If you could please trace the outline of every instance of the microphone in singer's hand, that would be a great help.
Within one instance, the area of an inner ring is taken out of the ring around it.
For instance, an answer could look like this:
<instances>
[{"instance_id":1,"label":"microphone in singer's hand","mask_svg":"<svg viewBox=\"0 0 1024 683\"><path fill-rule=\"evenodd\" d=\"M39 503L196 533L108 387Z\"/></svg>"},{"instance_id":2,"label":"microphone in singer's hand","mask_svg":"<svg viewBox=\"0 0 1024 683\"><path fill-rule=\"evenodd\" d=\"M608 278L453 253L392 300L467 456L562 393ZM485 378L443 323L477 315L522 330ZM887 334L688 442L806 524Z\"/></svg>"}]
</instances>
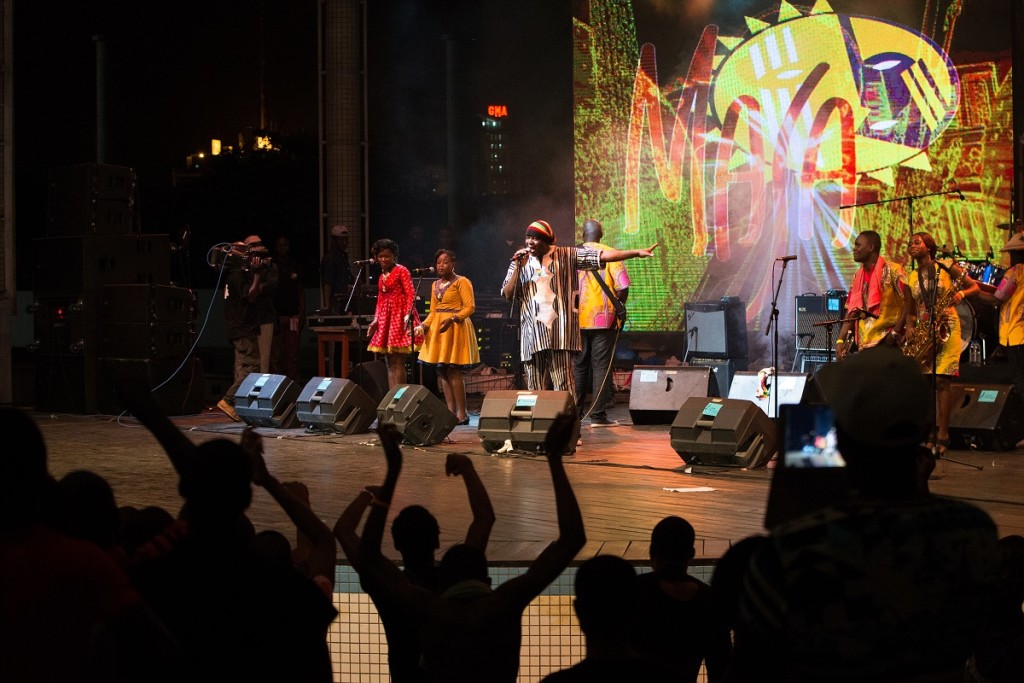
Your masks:
<instances>
[{"instance_id":1,"label":"microphone in singer's hand","mask_svg":"<svg viewBox=\"0 0 1024 683\"><path fill-rule=\"evenodd\" d=\"M788 255L786 256L778 257L774 260L777 261L786 262L790 261L795 260L797 259L797 255Z\"/></svg>"},{"instance_id":2,"label":"microphone in singer's hand","mask_svg":"<svg viewBox=\"0 0 1024 683\"><path fill-rule=\"evenodd\" d=\"M427 267L423 268L414 268L411 272L415 275L419 275L432 274L436 272L434 267Z\"/></svg>"},{"instance_id":3,"label":"microphone in singer's hand","mask_svg":"<svg viewBox=\"0 0 1024 683\"><path fill-rule=\"evenodd\" d=\"M358 266L367 265L371 265L375 263L375 259L369 258L371 259L358 260L353 262L353 264Z\"/></svg>"}]
</instances>

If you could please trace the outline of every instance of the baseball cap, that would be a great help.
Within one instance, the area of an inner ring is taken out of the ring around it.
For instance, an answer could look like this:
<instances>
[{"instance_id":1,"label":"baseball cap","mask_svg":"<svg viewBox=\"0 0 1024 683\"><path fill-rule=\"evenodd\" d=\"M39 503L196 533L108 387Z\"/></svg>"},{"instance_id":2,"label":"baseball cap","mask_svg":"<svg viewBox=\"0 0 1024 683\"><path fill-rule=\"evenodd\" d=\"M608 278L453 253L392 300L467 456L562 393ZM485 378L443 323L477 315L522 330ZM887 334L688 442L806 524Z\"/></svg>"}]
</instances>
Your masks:
<instances>
[{"instance_id":1,"label":"baseball cap","mask_svg":"<svg viewBox=\"0 0 1024 683\"><path fill-rule=\"evenodd\" d=\"M335 237L348 236L349 232L347 227L343 225L334 225L331 230L331 236Z\"/></svg>"},{"instance_id":2,"label":"baseball cap","mask_svg":"<svg viewBox=\"0 0 1024 683\"><path fill-rule=\"evenodd\" d=\"M920 444L926 436L931 426L931 406L934 399L929 385L918 363L895 348L887 346L876 346L861 351L842 361L825 365L817 374L816 378L827 402L833 411L837 425L856 440L870 446L885 448L911 447Z\"/></svg>"},{"instance_id":3,"label":"baseball cap","mask_svg":"<svg viewBox=\"0 0 1024 683\"><path fill-rule=\"evenodd\" d=\"M1001 252L1024 250L1024 233L1017 233L1008 240L1001 249Z\"/></svg>"}]
</instances>

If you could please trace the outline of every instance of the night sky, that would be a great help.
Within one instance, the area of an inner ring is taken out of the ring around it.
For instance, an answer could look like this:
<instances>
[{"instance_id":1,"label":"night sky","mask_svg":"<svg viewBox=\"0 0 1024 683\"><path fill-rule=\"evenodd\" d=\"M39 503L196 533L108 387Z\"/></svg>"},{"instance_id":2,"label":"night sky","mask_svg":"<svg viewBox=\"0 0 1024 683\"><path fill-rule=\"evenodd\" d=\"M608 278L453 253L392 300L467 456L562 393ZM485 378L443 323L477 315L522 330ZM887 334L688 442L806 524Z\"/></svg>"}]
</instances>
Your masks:
<instances>
[{"instance_id":1,"label":"night sky","mask_svg":"<svg viewBox=\"0 0 1024 683\"><path fill-rule=\"evenodd\" d=\"M15 151L19 263L45 233L47 176L50 167L96 161L96 35L103 35L108 56L105 82L109 93L107 163L134 168L138 176L141 231L175 235L183 222L223 224L225 234L194 236L193 249L201 254L216 241L241 239L245 222L229 204L190 217L171 187L172 169L184 170L186 155L208 149L211 137L234 145L240 129L259 126L261 48L264 60L267 127L286 137L305 137L315 145L317 122L316 3L312 0L239 0L162 3L116 1L62 2L52 3L17 2L15 6ZM370 237L400 237L413 225L421 225L429 237L440 233L447 221L445 196L430 179L446 162L445 113L445 35L457 34L468 48L458 74L466 89L464 118L474 127L488 103L507 103L514 120L517 160L527 184L517 207L473 207L464 238L511 225L517 229L541 216L570 229L573 218L570 23L569 5L545 0L464 2L460 0L390 0L369 4L368 29ZM318 244L316 214L299 218L291 227L310 246ZM30 289L31 267L19 266L19 289Z\"/></svg>"}]
</instances>

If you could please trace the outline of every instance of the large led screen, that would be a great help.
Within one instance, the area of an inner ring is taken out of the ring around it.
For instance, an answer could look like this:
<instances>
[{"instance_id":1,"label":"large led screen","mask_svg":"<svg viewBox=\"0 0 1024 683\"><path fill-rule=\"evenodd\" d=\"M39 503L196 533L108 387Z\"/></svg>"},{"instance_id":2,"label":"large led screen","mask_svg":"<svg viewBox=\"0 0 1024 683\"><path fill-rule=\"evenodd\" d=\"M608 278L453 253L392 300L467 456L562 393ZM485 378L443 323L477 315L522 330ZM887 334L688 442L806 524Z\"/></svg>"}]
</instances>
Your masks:
<instances>
[{"instance_id":1,"label":"large led screen","mask_svg":"<svg viewBox=\"0 0 1024 683\"><path fill-rule=\"evenodd\" d=\"M752 358L770 358L770 339L764 339L777 293L782 352L793 349L795 333L794 302L797 296L846 290L856 269L851 250L858 231L872 229L883 235L882 256L908 265L907 246L912 231L928 231L955 257L977 263L998 262L1007 233L998 226L1010 220L1013 171L1010 4L999 0L947 0L787 3L744 1L595 0L580 4L574 15L576 224L595 217L605 225L605 242L622 249L661 244L655 258L630 262L630 330L682 330L685 304L737 297L745 304ZM783 272L781 257L795 255Z\"/></svg>"}]
</instances>

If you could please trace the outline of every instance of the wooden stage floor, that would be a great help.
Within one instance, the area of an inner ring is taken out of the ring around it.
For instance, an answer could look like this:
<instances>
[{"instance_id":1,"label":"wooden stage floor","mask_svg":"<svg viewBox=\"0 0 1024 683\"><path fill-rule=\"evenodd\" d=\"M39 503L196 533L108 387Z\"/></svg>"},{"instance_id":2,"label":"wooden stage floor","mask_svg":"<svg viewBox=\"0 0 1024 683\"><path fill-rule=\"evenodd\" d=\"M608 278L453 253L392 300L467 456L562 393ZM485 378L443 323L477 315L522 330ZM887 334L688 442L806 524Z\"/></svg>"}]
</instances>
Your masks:
<instances>
[{"instance_id":1,"label":"wooden stage floor","mask_svg":"<svg viewBox=\"0 0 1024 683\"><path fill-rule=\"evenodd\" d=\"M589 541L579 559L608 552L636 561L646 561L650 528L666 515L681 515L692 522L698 535L698 560L714 561L736 540L764 532L763 519L772 470L719 469L687 474L683 460L671 447L668 425L631 425L627 408L620 404L609 413L623 423L613 428L583 428L583 446L566 460L569 477L580 503ZM471 426L455 428L447 442L431 447L405 447L405 464L391 514L411 503L423 504L438 517L443 549L463 538L471 516L461 479L444 476L444 457L451 450L469 455L490 493L497 517L488 553L494 563L520 563L532 560L557 534L552 490L544 457L523 454L491 455L480 446L473 417ZM77 469L89 469L109 479L119 505L161 506L175 513L180 505L176 476L155 439L129 416L93 416L35 413L49 448L49 470L58 477ZM281 481L300 480L310 488L312 509L330 526L362 486L382 482L384 458L373 433L353 435L307 435L303 429L281 430L261 428L269 468ZM979 470L947 460L943 479L932 482L932 491L978 504L995 519L1001 535L1024 533L1024 448L1013 451L951 451L948 457L983 467ZM219 437L237 439L245 425L231 422L216 410L173 419L196 443ZM249 515L258 529L272 528L293 535L285 515L265 492L257 489ZM387 554L396 556L388 538Z\"/></svg>"}]
</instances>

